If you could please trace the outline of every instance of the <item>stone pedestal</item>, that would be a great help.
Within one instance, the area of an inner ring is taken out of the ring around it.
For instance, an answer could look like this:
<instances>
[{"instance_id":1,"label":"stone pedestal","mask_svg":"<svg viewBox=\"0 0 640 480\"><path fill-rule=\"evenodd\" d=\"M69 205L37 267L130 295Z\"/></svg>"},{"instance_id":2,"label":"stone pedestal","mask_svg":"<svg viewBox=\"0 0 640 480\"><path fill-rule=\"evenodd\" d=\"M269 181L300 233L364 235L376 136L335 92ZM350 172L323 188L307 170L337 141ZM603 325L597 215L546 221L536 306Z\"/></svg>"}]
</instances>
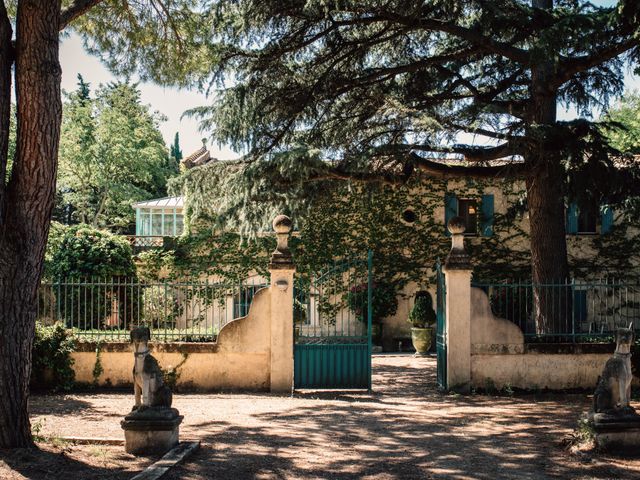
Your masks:
<instances>
[{"instance_id":1,"label":"stone pedestal","mask_svg":"<svg viewBox=\"0 0 640 480\"><path fill-rule=\"evenodd\" d=\"M597 413L593 415L592 420L595 432L595 440L598 447L609 452L617 453L616 452L632 454L636 455L640 454L640 415L633 413L619 414Z\"/></svg>"},{"instance_id":2,"label":"stone pedestal","mask_svg":"<svg viewBox=\"0 0 640 480\"><path fill-rule=\"evenodd\" d=\"M164 454L179 443L179 427L183 418L176 409L164 407L149 407L141 410L133 411L121 421L121 426L125 432L125 449L127 453L138 455Z\"/></svg>"}]
</instances>

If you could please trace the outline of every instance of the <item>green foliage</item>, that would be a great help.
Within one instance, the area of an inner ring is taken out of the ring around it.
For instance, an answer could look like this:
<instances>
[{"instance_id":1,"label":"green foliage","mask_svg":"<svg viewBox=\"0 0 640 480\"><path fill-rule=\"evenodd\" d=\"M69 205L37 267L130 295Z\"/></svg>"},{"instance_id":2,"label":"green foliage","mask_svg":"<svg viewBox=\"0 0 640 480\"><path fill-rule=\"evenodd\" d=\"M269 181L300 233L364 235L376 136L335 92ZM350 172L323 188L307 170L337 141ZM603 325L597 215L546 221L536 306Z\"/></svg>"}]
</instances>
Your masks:
<instances>
[{"instance_id":1,"label":"green foliage","mask_svg":"<svg viewBox=\"0 0 640 480\"><path fill-rule=\"evenodd\" d=\"M415 296L415 301L409 315L408 320L414 328L424 328L433 326L436 321L436 315L433 306L433 301L429 292L425 291L418 291Z\"/></svg>"},{"instance_id":2,"label":"green foliage","mask_svg":"<svg viewBox=\"0 0 640 480\"><path fill-rule=\"evenodd\" d=\"M519 0L504 0L498 9L492 2L440 1L418 3L407 0L380 2L301 2L284 7L276 0L219 1L205 12L218 35L211 38L211 80L227 80L212 104L189 111L216 140L246 154L242 167L227 165L228 175L221 177L216 203L223 222L238 222L242 234L251 222L256 230L270 217L268 203L289 207L298 217L314 194L323 191L326 183L338 180L404 182L421 169L426 175L455 174L468 177L506 171L481 161L521 155L528 170L540 155L562 166L551 181L561 182L570 196L587 189L598 199L611 193L601 181L616 172L611 149L595 123L583 119L567 122L540 117L541 104L548 101L574 106L586 118L594 108L605 108L611 97L622 92L624 63L617 54L629 49L632 61L638 59L636 29L628 20L639 14L629 1L619 8L599 7L582 0L553 3L547 10ZM608 182L617 189L637 185L637 175L629 182ZM469 144L458 144L461 131L480 140ZM542 99L534 83L551 93ZM613 54L612 45L625 46ZM194 181L189 188L196 191L200 186ZM447 166L437 162L447 157Z\"/></svg>"},{"instance_id":3,"label":"green foliage","mask_svg":"<svg viewBox=\"0 0 640 480\"><path fill-rule=\"evenodd\" d=\"M57 278L122 277L135 275L135 266L133 262L131 246L125 238L106 231L100 230L84 225L78 225L67 228L59 242L59 246L54 252L51 258L50 272L53 278Z\"/></svg>"},{"instance_id":4,"label":"green foliage","mask_svg":"<svg viewBox=\"0 0 640 480\"><path fill-rule=\"evenodd\" d=\"M119 309L118 317L125 326L130 319L136 318L139 310L139 291L130 291L126 284L107 285L104 279L116 280L120 277L134 277L136 270L133 262L131 247L125 238L103 231L82 225L77 225L66 229L57 249L52 256L48 270L53 281L60 281L52 294L55 298L57 312L61 314L68 326L90 329L99 327L112 312L112 306L116 301ZM113 301L104 301L106 295Z\"/></svg>"},{"instance_id":5,"label":"green foliage","mask_svg":"<svg viewBox=\"0 0 640 480\"><path fill-rule=\"evenodd\" d=\"M52 325L45 325L37 322L32 352L32 386L39 388L51 388L55 390L69 390L74 386L75 375L72 367L73 361L71 355L75 348L75 341L72 333L59 323ZM53 383L47 385L48 380Z\"/></svg>"},{"instance_id":6,"label":"green foliage","mask_svg":"<svg viewBox=\"0 0 640 480\"><path fill-rule=\"evenodd\" d=\"M393 284L378 281L374 281L372 285L372 296L371 300L372 314L372 323L381 324L384 317L395 315L397 308L397 292ZM368 322L368 285L365 283L353 286L345 295L345 302L349 309L355 313L357 319L362 322Z\"/></svg>"},{"instance_id":7,"label":"green foliage","mask_svg":"<svg viewBox=\"0 0 640 480\"><path fill-rule=\"evenodd\" d=\"M99 87L94 98L90 96L89 85L79 76L78 90L68 94L65 102L61 135L58 186L60 202L56 209L63 221L87 223L95 226L126 229L134 220L131 204L137 201L166 195L166 180L179 172L176 160L170 158L158 125L165 118L141 102L138 87L127 83L114 83Z\"/></svg>"},{"instance_id":8,"label":"green foliage","mask_svg":"<svg viewBox=\"0 0 640 480\"><path fill-rule=\"evenodd\" d=\"M155 329L174 329L176 325L176 320L185 307L181 307L177 292L170 286L159 284L149 286L144 289L144 320L147 325Z\"/></svg>"},{"instance_id":9,"label":"green foliage","mask_svg":"<svg viewBox=\"0 0 640 480\"><path fill-rule=\"evenodd\" d=\"M607 119L611 122L618 124L618 128L613 128L613 125L607 129L607 133L613 146L622 152L634 154L640 154L640 93L637 91L630 91L625 94L618 103L613 106L607 113Z\"/></svg>"},{"instance_id":10,"label":"green foliage","mask_svg":"<svg viewBox=\"0 0 640 480\"><path fill-rule=\"evenodd\" d=\"M183 154L181 149L180 147L179 134L177 131L174 138L174 141L170 148L170 157L176 162L177 166L183 158Z\"/></svg>"},{"instance_id":11,"label":"green foliage","mask_svg":"<svg viewBox=\"0 0 640 480\"><path fill-rule=\"evenodd\" d=\"M96 345L95 353L96 357L93 368L92 373L92 379L93 386L99 386L99 378L102 374L104 372L104 368L102 364L102 344L99 340Z\"/></svg>"}]
</instances>

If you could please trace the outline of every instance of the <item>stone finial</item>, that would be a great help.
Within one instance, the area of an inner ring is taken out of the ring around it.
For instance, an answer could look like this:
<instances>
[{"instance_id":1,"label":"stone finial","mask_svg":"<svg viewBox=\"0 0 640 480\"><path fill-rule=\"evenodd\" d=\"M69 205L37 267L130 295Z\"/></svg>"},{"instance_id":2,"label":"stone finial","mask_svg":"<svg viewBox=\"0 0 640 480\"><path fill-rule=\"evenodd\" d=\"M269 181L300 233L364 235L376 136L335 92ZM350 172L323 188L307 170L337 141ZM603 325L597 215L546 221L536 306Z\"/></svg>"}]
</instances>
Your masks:
<instances>
[{"instance_id":1,"label":"stone finial","mask_svg":"<svg viewBox=\"0 0 640 480\"><path fill-rule=\"evenodd\" d=\"M272 225L275 232L276 232L277 244L276 248L272 254L270 266L275 268L292 265L292 256L288 246L288 240L293 224L290 218L285 215L279 215L273 220Z\"/></svg>"},{"instance_id":2,"label":"stone finial","mask_svg":"<svg viewBox=\"0 0 640 480\"><path fill-rule=\"evenodd\" d=\"M465 250L464 241L464 232L466 228L464 220L461 217L457 216L449 220L447 227L452 236L452 247L448 255L445 260L444 267L448 269L465 270L471 270L472 268L470 258L468 254Z\"/></svg>"}]
</instances>

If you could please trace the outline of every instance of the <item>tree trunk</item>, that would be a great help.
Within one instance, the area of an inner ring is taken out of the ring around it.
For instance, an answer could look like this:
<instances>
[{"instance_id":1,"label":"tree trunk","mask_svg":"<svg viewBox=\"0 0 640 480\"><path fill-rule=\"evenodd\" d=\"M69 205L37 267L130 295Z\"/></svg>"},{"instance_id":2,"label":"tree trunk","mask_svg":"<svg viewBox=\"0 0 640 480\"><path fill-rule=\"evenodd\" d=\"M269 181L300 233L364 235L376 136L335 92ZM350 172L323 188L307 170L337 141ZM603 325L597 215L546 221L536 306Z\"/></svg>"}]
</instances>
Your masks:
<instances>
[{"instance_id":1,"label":"tree trunk","mask_svg":"<svg viewBox=\"0 0 640 480\"><path fill-rule=\"evenodd\" d=\"M27 408L31 367L31 353L35 322L37 292L41 277L44 255L54 200L61 113L60 83L61 71L58 59L60 0L21 0L18 4L16 27L15 69L17 114L17 139L15 159L3 202L4 207L0 227L0 359L0 447L9 448L30 446L32 442Z\"/></svg>"},{"instance_id":2,"label":"tree trunk","mask_svg":"<svg viewBox=\"0 0 640 480\"><path fill-rule=\"evenodd\" d=\"M570 297L566 288L547 286L553 284L565 283L569 276L565 224L564 195L562 185L565 174L555 147L550 146L545 138L556 123L557 93L549 88L549 78L553 71L553 63L544 62L532 68L531 95L534 107L529 123L534 126L529 133L529 138L537 139L525 156L525 161L530 165L526 183L530 228L534 313L537 334L566 333L567 322L571 311ZM553 0L532 0L532 6L547 9L553 9Z\"/></svg>"}]
</instances>

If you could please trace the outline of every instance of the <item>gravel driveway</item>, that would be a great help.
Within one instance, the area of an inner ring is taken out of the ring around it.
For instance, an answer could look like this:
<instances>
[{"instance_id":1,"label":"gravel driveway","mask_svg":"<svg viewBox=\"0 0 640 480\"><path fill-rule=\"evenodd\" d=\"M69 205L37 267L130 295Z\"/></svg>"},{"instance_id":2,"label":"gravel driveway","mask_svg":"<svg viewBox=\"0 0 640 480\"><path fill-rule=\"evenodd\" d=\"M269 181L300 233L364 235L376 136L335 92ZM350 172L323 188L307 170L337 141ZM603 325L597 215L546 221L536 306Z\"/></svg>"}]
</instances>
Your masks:
<instances>
[{"instance_id":1,"label":"gravel driveway","mask_svg":"<svg viewBox=\"0 0 640 480\"><path fill-rule=\"evenodd\" d=\"M527 395L512 397L443 395L435 389L435 359L403 355L380 355L374 357L374 392L301 392L289 397L264 394L175 394L173 403L185 417L181 432L181 439L201 439L203 448L187 462L170 473L167 479L283 479L306 478L349 479L355 478L382 479L446 478L457 479L545 479L549 478L586 479L613 479L640 478L640 461L597 456L590 452L571 454L560 442L572 432L579 416L589 408L588 395ZM48 435L122 437L118 421L131 407L133 396L120 393L34 397L31 406L33 421L43 421L43 433Z\"/></svg>"}]
</instances>

